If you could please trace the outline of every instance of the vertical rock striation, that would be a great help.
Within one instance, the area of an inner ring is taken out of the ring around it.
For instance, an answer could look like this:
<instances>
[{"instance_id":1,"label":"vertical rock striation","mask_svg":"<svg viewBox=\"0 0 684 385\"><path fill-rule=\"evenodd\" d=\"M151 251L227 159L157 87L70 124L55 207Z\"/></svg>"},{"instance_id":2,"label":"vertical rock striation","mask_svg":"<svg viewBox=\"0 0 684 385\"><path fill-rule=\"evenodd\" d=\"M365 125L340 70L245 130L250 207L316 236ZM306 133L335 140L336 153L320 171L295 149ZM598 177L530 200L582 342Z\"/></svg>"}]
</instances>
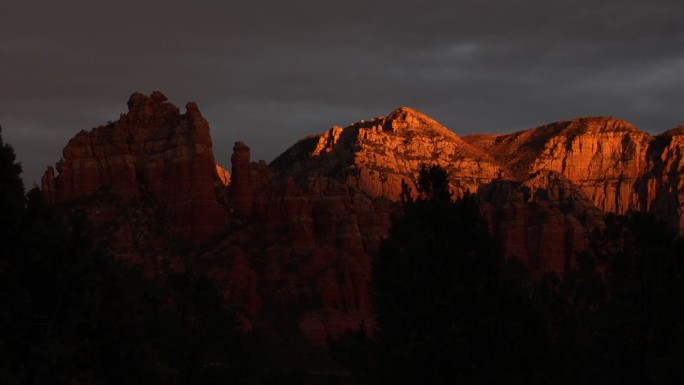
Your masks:
<instances>
[{"instance_id":1,"label":"vertical rock striation","mask_svg":"<svg viewBox=\"0 0 684 385\"><path fill-rule=\"evenodd\" d=\"M652 212L675 228L684 231L683 209L684 205L684 195L681 177L684 168L681 160L684 149L683 128L676 128L654 137L639 130L627 122L609 117L591 117L553 123L532 129L505 135L472 135L463 138L469 143L488 153L519 180L539 171L553 171L562 175L575 185L581 188L594 205L602 211L623 214L631 210Z\"/></svg>"},{"instance_id":2,"label":"vertical rock striation","mask_svg":"<svg viewBox=\"0 0 684 385\"><path fill-rule=\"evenodd\" d=\"M537 128L507 135L491 136L484 141L485 136L464 137L464 139L488 152L513 174L518 179L525 179L528 175L544 170L557 172L581 188L600 210L624 214L630 209L638 208L638 196L634 186L646 169L646 152L653 137L640 131L627 122L612 118L598 118L585 118L554 123Z\"/></svg>"},{"instance_id":3,"label":"vertical rock striation","mask_svg":"<svg viewBox=\"0 0 684 385\"><path fill-rule=\"evenodd\" d=\"M319 176L310 178L305 186L300 186L291 178L277 179L270 177L271 169L264 163L250 163L249 148L239 141L233 148L231 185L229 191L230 205L236 212L230 233L203 257L212 261L211 274L228 300L239 304L251 314L250 319L256 319L268 308L267 318L260 321L281 332L296 330L308 340L324 346L328 336L339 334L349 328L357 328L361 320L370 326L374 323L369 288L371 256L378 248L390 225L390 214L398 211L398 206L385 199L369 197L333 179Z\"/></svg>"},{"instance_id":4,"label":"vertical rock striation","mask_svg":"<svg viewBox=\"0 0 684 385\"><path fill-rule=\"evenodd\" d=\"M647 163L648 169L639 184L639 196L640 208L653 213L664 219L674 227L684 233L684 127L678 127L655 137L648 151Z\"/></svg>"},{"instance_id":5,"label":"vertical rock striation","mask_svg":"<svg viewBox=\"0 0 684 385\"><path fill-rule=\"evenodd\" d=\"M242 142L236 142L233 148L233 152L231 157L232 171L232 176L229 196L236 213L244 217L248 217L252 212L252 203L253 199L252 182L250 176L250 149Z\"/></svg>"},{"instance_id":6,"label":"vertical rock striation","mask_svg":"<svg viewBox=\"0 0 684 385\"><path fill-rule=\"evenodd\" d=\"M74 202L104 191L122 201L151 197L162 207L174 234L183 239L199 245L223 228L225 215L217 197L216 188L221 184L216 170L208 124L194 102L186 104L186 113L182 115L176 106L167 102L167 98L159 92L153 92L149 97L139 93L132 94L128 102L128 112L115 122L91 130L78 133L63 150L63 159L54 168L48 168L42 179L43 191L48 202L59 203Z\"/></svg>"}]
</instances>

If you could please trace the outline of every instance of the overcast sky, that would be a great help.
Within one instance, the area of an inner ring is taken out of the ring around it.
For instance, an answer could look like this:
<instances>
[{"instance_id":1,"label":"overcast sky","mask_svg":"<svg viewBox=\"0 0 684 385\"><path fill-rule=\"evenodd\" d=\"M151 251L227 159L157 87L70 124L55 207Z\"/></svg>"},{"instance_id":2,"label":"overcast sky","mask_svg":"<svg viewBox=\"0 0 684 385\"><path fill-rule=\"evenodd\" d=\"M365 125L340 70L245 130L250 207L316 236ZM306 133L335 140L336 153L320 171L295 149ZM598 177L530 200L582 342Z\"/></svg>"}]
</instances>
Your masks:
<instances>
[{"instance_id":1,"label":"overcast sky","mask_svg":"<svg viewBox=\"0 0 684 385\"><path fill-rule=\"evenodd\" d=\"M3 139L14 147L23 166L26 186L37 183L45 167L59 160L63 146L78 132L119 118L131 93L159 90L183 110L186 101L195 101L210 124L217 161L228 168L233 141L244 140L252 149L252 157L269 161L303 136L362 119L385 115L398 106L408 106L423 111L458 134L510 132L554 121L592 115L610 115L630 121L641 129L655 134L684 123L684 0L563 1L559 0L338 1L312 0L265 1L83 0L22 0L3 4L0 14L0 122Z\"/></svg>"}]
</instances>

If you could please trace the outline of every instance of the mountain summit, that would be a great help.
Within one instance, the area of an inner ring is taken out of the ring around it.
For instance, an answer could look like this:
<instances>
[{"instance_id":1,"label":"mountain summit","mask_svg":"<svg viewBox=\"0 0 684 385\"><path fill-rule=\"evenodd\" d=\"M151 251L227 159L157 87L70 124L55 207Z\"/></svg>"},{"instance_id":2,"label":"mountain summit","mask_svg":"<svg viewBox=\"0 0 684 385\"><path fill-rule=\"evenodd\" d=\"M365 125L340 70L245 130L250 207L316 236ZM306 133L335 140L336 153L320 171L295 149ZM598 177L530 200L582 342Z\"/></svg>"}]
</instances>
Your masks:
<instances>
[{"instance_id":1,"label":"mountain summit","mask_svg":"<svg viewBox=\"0 0 684 385\"><path fill-rule=\"evenodd\" d=\"M386 117L374 118L368 121L363 120L343 128L335 126L321 135L310 136L300 141L277 158L270 165L279 175L294 177L301 181L314 176L328 177L360 190L371 196L380 196L396 201L400 198L402 181L414 181L421 164L438 165L448 170L453 191L460 193L467 191L475 192L480 184L487 183L503 174L503 169L490 157L429 117L413 109L403 107L393 111Z\"/></svg>"}]
</instances>

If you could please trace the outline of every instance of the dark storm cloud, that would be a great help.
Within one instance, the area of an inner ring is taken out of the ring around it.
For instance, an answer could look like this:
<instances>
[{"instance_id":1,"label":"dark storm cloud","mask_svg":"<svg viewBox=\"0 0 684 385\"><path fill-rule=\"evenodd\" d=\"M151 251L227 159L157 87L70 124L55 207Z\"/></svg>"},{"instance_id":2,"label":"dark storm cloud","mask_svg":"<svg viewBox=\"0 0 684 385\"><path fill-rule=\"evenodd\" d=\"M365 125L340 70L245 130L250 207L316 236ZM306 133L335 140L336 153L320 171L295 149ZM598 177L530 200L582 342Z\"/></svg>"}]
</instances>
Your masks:
<instances>
[{"instance_id":1,"label":"dark storm cloud","mask_svg":"<svg viewBox=\"0 0 684 385\"><path fill-rule=\"evenodd\" d=\"M242 139L252 147L254 158L272 159L302 136L354 121L386 114L402 104L422 110L458 133L510 131L583 115L614 115L656 133L684 122L679 106L684 82L684 29L679 19L684 7L679 1L562 1L558 0L404 1L185 1L24 1L4 6L0 18L0 118L5 140L13 144L23 164L28 184L38 181L41 170L58 159L67 140L77 132L118 118L130 93L160 90L182 109L186 101L196 100L211 126L217 161L228 166L233 141Z\"/></svg>"}]
</instances>

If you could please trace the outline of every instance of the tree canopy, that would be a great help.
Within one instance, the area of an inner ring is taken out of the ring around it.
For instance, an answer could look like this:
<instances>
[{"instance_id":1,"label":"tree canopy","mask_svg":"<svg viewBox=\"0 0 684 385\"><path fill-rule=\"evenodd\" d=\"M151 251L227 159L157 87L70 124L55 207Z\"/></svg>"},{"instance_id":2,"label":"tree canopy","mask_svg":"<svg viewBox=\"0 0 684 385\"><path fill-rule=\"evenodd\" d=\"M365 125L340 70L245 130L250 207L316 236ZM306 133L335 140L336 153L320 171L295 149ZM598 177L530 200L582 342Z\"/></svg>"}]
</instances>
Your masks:
<instances>
[{"instance_id":1,"label":"tree canopy","mask_svg":"<svg viewBox=\"0 0 684 385\"><path fill-rule=\"evenodd\" d=\"M446 172L437 166L422 168L416 186L420 194L416 200L404 199L404 214L393 220L389 235L373 262L373 290L377 314L377 334L376 369L384 383L441 383L490 381L512 383L529 383L539 327L532 311L524 270L516 262L503 260L501 247L489 234L487 223L481 218L477 198L470 195L452 200Z\"/></svg>"},{"instance_id":2,"label":"tree canopy","mask_svg":"<svg viewBox=\"0 0 684 385\"><path fill-rule=\"evenodd\" d=\"M15 230L19 222L25 202L25 194L23 182L21 178L22 169L20 164L16 160L16 155L13 149L10 145L4 143L1 134L2 130L0 126L0 241L6 249L10 244L15 236Z\"/></svg>"}]
</instances>

